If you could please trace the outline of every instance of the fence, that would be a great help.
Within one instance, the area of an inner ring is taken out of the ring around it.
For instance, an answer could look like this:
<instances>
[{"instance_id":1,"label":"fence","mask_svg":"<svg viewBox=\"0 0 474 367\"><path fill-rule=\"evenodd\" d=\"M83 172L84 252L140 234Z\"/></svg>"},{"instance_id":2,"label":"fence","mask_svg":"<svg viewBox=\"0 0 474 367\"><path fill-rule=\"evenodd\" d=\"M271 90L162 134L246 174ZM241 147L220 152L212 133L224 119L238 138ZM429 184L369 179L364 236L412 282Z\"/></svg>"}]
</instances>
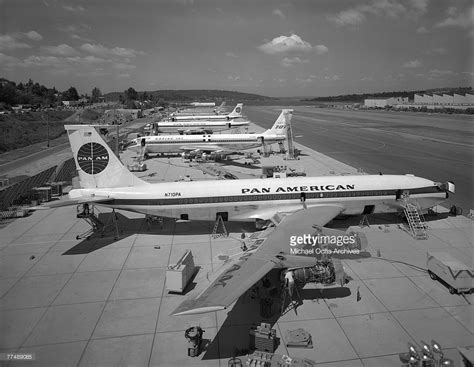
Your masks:
<instances>
[{"instance_id":1,"label":"fence","mask_svg":"<svg viewBox=\"0 0 474 367\"><path fill-rule=\"evenodd\" d=\"M8 210L8 208L15 204L17 204L26 198L31 190L35 187L40 187L47 183L55 172L57 167L58 166L53 166L48 169L41 172L33 176L27 178L19 182L0 191L0 210Z\"/></svg>"},{"instance_id":2,"label":"fence","mask_svg":"<svg viewBox=\"0 0 474 367\"><path fill-rule=\"evenodd\" d=\"M69 183L73 180L71 179L77 175L77 173L74 158L70 158L64 162L59 166L54 174L51 178L51 182L65 182Z\"/></svg>"}]
</instances>

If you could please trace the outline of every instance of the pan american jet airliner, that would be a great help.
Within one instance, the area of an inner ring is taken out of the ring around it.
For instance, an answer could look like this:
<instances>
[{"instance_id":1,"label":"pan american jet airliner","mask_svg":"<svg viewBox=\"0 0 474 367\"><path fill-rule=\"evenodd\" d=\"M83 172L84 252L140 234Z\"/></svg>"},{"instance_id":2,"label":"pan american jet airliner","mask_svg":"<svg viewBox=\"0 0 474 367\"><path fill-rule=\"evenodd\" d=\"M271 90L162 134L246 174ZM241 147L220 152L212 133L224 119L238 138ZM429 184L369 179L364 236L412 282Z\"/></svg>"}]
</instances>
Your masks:
<instances>
[{"instance_id":1,"label":"pan american jet airliner","mask_svg":"<svg viewBox=\"0 0 474 367\"><path fill-rule=\"evenodd\" d=\"M172 314L179 315L202 313L226 309L241 295L273 269L281 270L286 282L291 285L299 276L303 283L312 278L308 274L317 271L320 266L315 257L294 255L289 252L287 246L290 234L299 234L307 228L308 223L314 224L325 230L324 226L340 214L351 215L394 212L402 212L406 199L421 209L430 208L442 201L456 190L452 182L441 183L412 175L363 175L254 179L223 181L148 183L135 176L118 159L92 125L67 125L66 128L79 175L81 188L70 190L68 199L48 204L49 208L82 204L92 204L144 214L188 220L215 220L220 217L225 220L243 221L256 220L269 220L283 214L283 220L258 248L252 248L242 256L229 264L222 273L199 293L190 295Z\"/></svg>"}]
</instances>

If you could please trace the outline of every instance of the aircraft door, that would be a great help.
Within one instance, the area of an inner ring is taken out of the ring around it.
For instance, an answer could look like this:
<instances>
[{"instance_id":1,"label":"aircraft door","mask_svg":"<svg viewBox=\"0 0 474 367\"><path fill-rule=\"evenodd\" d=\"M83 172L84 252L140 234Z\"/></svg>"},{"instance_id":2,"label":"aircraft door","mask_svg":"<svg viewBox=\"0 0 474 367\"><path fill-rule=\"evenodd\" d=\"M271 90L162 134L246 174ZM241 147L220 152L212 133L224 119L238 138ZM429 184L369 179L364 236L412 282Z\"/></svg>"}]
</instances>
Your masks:
<instances>
[{"instance_id":1,"label":"aircraft door","mask_svg":"<svg viewBox=\"0 0 474 367\"><path fill-rule=\"evenodd\" d=\"M361 214L365 215L369 215L374 213L375 205L366 205L364 208L363 213Z\"/></svg>"}]
</instances>

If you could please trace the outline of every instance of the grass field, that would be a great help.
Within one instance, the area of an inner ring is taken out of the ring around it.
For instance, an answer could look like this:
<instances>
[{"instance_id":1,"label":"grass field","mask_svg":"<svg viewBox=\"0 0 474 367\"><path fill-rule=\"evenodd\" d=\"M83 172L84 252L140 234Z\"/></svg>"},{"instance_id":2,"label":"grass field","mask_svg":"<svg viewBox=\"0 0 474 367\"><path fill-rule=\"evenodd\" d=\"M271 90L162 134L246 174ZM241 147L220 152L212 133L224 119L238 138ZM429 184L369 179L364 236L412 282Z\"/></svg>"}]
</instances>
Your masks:
<instances>
[{"instance_id":1,"label":"grass field","mask_svg":"<svg viewBox=\"0 0 474 367\"><path fill-rule=\"evenodd\" d=\"M46 112L30 112L19 114L0 115L0 153L7 152L19 148L47 140L48 138L48 120L49 122L49 138L54 139L66 133L64 129L64 119L72 115L74 111L48 111L46 116Z\"/></svg>"}]
</instances>

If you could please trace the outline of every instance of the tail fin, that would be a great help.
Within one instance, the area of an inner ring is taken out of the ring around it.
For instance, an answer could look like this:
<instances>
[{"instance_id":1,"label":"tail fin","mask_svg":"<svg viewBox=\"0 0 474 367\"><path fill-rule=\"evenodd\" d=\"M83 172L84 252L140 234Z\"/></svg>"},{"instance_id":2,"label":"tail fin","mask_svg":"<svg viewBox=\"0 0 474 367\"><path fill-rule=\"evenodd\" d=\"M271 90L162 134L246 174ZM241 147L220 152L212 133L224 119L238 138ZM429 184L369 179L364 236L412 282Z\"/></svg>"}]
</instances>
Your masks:
<instances>
[{"instance_id":1,"label":"tail fin","mask_svg":"<svg viewBox=\"0 0 474 367\"><path fill-rule=\"evenodd\" d=\"M275 122L271 129L266 130L264 133L266 135L272 134L279 135L285 135L288 127L291 121L293 110L291 109L283 109L281 113Z\"/></svg>"},{"instance_id":2,"label":"tail fin","mask_svg":"<svg viewBox=\"0 0 474 367\"><path fill-rule=\"evenodd\" d=\"M124 166L98 133L93 125L65 125L79 175L81 188L107 188L145 185L148 184L137 177Z\"/></svg>"},{"instance_id":3,"label":"tail fin","mask_svg":"<svg viewBox=\"0 0 474 367\"><path fill-rule=\"evenodd\" d=\"M242 117L242 111L243 103L240 103L236 105L236 106L233 110L228 116L229 118L238 117Z\"/></svg>"}]
</instances>

